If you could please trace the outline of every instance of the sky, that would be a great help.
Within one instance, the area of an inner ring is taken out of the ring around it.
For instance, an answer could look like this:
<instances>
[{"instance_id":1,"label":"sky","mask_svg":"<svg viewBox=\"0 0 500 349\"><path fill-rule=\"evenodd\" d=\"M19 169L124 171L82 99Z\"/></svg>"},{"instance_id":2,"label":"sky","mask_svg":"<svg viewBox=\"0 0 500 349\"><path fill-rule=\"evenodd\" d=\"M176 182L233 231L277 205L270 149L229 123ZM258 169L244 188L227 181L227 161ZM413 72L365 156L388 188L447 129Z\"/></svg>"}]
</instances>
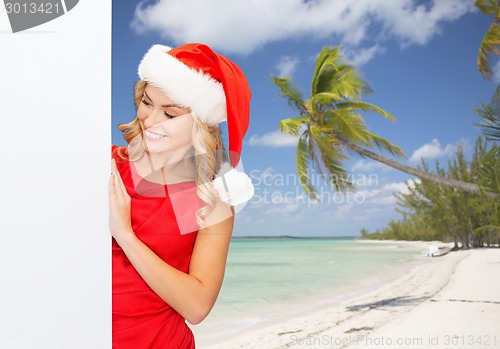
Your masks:
<instances>
[{"instance_id":1,"label":"sky","mask_svg":"<svg viewBox=\"0 0 500 349\"><path fill-rule=\"evenodd\" d=\"M340 46L345 59L356 67L374 91L362 99L380 107L395 116L397 121L391 122L375 114L362 115L370 130L399 146L407 156L398 160L414 167L423 159L432 165L437 161L443 164L450 160L460 144L469 158L480 131L473 123L479 121L473 109L489 101L496 87L495 83L482 78L476 67L477 52L483 36L491 23L490 19L473 8L473 0L448 0L426 1L402 0L240 0L162 0L158 1L114 1L112 25L112 139L114 144L126 145L116 124L134 119L133 84L138 79L137 67L142 57L151 45L158 43L172 47L191 42L204 42L240 66L247 77L252 91L250 126L243 142L242 165L255 185L255 195L237 214L233 236L270 236L281 235L304 236L358 236L361 227L373 231L400 217L396 210L395 193L406 191L416 178L369 159L352 157L344 164L357 189L350 193L337 193L321 184L318 175L312 177L318 184L320 200L316 203L305 196L296 176L295 148L298 140L279 134L278 123L281 119L297 116L284 100L278 96L278 90L271 82L271 74L292 78L307 98L316 57L323 46ZM223 138L228 133L223 126Z\"/></svg>"}]
</instances>

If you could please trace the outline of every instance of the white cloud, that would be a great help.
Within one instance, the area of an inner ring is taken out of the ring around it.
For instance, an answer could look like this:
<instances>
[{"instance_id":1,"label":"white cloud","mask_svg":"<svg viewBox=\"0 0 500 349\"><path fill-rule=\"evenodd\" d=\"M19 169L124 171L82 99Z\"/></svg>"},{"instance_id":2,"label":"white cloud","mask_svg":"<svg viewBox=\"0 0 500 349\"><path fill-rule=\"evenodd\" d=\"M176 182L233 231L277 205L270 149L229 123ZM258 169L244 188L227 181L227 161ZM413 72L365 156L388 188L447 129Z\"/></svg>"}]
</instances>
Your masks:
<instances>
[{"instance_id":1,"label":"white cloud","mask_svg":"<svg viewBox=\"0 0 500 349\"><path fill-rule=\"evenodd\" d=\"M252 216L253 225L258 226L257 220L265 218L263 225L278 224L285 221L295 223L304 229L299 234L309 234L313 231L326 231L327 227L332 227L329 233L334 231L354 233L354 229L359 229L361 224L366 227L367 223L371 229L385 224L384 217L392 217L397 218L397 214L394 210L396 202L394 194L402 192L407 194L409 186L413 186L419 179L409 179L407 184L403 182L392 182L380 185L367 187L352 193L338 193L320 190L320 203L304 199L303 195L294 196L295 192L288 192L293 195L285 195L287 192L280 192L276 197L268 195L264 204L245 212ZM262 172L272 173L273 169L267 169ZM263 195L262 191L257 190L256 194ZM271 193L275 192L271 188Z\"/></svg>"},{"instance_id":2,"label":"white cloud","mask_svg":"<svg viewBox=\"0 0 500 349\"><path fill-rule=\"evenodd\" d=\"M394 182L385 184L382 188L366 189L358 191L365 199L367 204L388 205L396 205L396 200L393 194L402 193L406 194L409 193L409 188L413 188L415 184L421 181L418 179L411 179L406 182Z\"/></svg>"},{"instance_id":3,"label":"white cloud","mask_svg":"<svg viewBox=\"0 0 500 349\"><path fill-rule=\"evenodd\" d=\"M397 0L382 0L376 2L376 16L385 29L400 40L403 45L416 44L426 44L432 36L440 33L439 23L443 21L452 21L458 19L465 13L474 11L473 0L465 0L461 1L449 0L438 0L432 1L432 6L421 5L415 6L415 1L407 0L403 1Z\"/></svg>"},{"instance_id":4,"label":"white cloud","mask_svg":"<svg viewBox=\"0 0 500 349\"><path fill-rule=\"evenodd\" d=\"M395 182L384 185L383 190L390 191L394 193L400 193L400 192L405 194L409 193L408 187L414 187L415 185L415 180L410 180L407 185L405 182Z\"/></svg>"},{"instance_id":5,"label":"white cloud","mask_svg":"<svg viewBox=\"0 0 500 349\"><path fill-rule=\"evenodd\" d=\"M469 143L467 139L462 139L455 144L447 144L446 146L442 147L438 139L434 139L429 143L425 144L413 152L409 160L413 163L419 163L423 159L436 159L445 156L451 156L456 153L460 145L466 150L468 149Z\"/></svg>"},{"instance_id":6,"label":"white cloud","mask_svg":"<svg viewBox=\"0 0 500 349\"><path fill-rule=\"evenodd\" d=\"M369 35L373 37L373 25L377 28L376 40L386 40L395 37L403 46L413 44L426 44L434 35L439 34L442 22L455 20L474 8L472 0L434 0L428 5L418 5L417 0L359 0L355 1L343 0L315 1L293 0L258 0L248 1L214 0L210 1L200 0L161 0L154 2L141 1L135 11L132 27L138 32L153 31L175 44L187 42L205 42L217 49L225 52L247 54L269 43L292 38L303 37L314 39L322 39L334 36L346 45L357 46ZM365 58L359 58L361 62L377 52L373 47L364 52Z\"/></svg>"},{"instance_id":7,"label":"white cloud","mask_svg":"<svg viewBox=\"0 0 500 349\"><path fill-rule=\"evenodd\" d=\"M298 57L290 56L281 56L280 60L276 66L276 68L278 71L277 75L280 77L291 77L293 73L294 73L299 62L299 58Z\"/></svg>"},{"instance_id":8,"label":"white cloud","mask_svg":"<svg viewBox=\"0 0 500 349\"><path fill-rule=\"evenodd\" d=\"M248 143L251 146L277 147L296 147L298 140L298 136L291 136L284 134L279 131L273 131L260 135L253 135L249 138Z\"/></svg>"},{"instance_id":9,"label":"white cloud","mask_svg":"<svg viewBox=\"0 0 500 349\"><path fill-rule=\"evenodd\" d=\"M378 54L382 54L385 53L386 49L380 45L376 44L371 47L367 48L358 49L349 47L345 49L343 49L343 53L346 60L353 65L359 67L365 64L372 59Z\"/></svg>"},{"instance_id":10,"label":"white cloud","mask_svg":"<svg viewBox=\"0 0 500 349\"><path fill-rule=\"evenodd\" d=\"M372 204L383 205L395 205L396 203L396 199L394 195L390 194L390 195L381 196L373 199L371 202Z\"/></svg>"},{"instance_id":11,"label":"white cloud","mask_svg":"<svg viewBox=\"0 0 500 349\"><path fill-rule=\"evenodd\" d=\"M397 182L386 184L379 193L381 194L376 196L370 202L374 204L387 205L396 205L396 197L393 195L400 193L405 194L409 194L409 188L415 188L415 183L419 183L421 181L418 179L412 179L407 181L407 183L403 182Z\"/></svg>"}]
</instances>

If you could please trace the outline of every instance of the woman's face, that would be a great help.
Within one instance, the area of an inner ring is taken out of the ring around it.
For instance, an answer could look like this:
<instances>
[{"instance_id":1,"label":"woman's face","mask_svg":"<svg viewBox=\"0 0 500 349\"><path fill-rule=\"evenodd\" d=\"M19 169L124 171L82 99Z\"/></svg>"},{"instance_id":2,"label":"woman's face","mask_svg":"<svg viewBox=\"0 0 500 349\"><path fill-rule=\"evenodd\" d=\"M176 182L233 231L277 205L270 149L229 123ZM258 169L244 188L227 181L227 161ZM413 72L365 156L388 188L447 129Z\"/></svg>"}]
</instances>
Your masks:
<instances>
[{"instance_id":1,"label":"woman's face","mask_svg":"<svg viewBox=\"0 0 500 349\"><path fill-rule=\"evenodd\" d=\"M143 138L150 154L172 156L176 153L183 155L192 147L192 130L194 122L189 109L179 105L172 100L159 89L149 84L148 84L145 89L139 106L137 110L137 116L141 122L143 127Z\"/></svg>"}]
</instances>

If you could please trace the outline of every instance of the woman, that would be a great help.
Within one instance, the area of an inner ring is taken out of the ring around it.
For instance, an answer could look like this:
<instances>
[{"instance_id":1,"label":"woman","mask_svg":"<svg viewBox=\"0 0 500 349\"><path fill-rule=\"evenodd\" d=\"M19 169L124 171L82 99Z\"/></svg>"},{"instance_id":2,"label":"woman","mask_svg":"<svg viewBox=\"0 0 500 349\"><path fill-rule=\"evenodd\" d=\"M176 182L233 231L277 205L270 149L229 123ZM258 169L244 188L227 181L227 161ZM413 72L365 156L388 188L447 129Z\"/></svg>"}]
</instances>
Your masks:
<instances>
[{"instance_id":1,"label":"woman","mask_svg":"<svg viewBox=\"0 0 500 349\"><path fill-rule=\"evenodd\" d=\"M201 44L188 44L173 49L155 44L145 55L139 66L140 81L135 85L135 101L137 116L131 123L118 125L128 143L127 147L112 147L112 173L109 185L110 211L110 230L112 235L113 303L113 349L194 348L194 338L185 320L192 324L200 323L212 309L221 287L233 224L234 206L249 200L254 193L250 180L245 174L234 169L239 162L243 137L248 127L250 92L246 79L241 71L234 63ZM228 121L229 157L224 153L219 127L221 121Z\"/></svg>"}]
</instances>

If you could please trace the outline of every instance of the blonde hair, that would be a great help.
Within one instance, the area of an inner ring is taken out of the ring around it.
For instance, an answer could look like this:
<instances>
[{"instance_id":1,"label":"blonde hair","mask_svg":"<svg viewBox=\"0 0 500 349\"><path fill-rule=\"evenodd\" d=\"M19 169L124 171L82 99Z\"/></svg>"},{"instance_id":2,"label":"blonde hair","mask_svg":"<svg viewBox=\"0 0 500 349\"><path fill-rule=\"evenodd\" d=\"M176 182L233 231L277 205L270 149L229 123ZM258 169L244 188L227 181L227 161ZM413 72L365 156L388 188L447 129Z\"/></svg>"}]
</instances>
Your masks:
<instances>
[{"instance_id":1,"label":"blonde hair","mask_svg":"<svg viewBox=\"0 0 500 349\"><path fill-rule=\"evenodd\" d=\"M198 226L202 226L204 217L212 210L216 202L217 196L210 185L221 165L227 158L224 149L220 130L218 125L210 126L205 123L192 112L194 122L192 132L192 139L194 154L194 161L196 176L197 194L200 199L207 204L196 212L196 221ZM140 142L136 142L139 138L142 142L142 133L140 121L137 117L134 120L128 123L118 125L119 130L123 132L123 136L125 140L129 145L127 153L127 147L120 147L117 154L122 160L137 161L146 153ZM147 86L147 81L140 80L134 84L134 103L137 110L143 98L144 92Z\"/></svg>"},{"instance_id":2,"label":"blonde hair","mask_svg":"<svg viewBox=\"0 0 500 349\"><path fill-rule=\"evenodd\" d=\"M196 211L196 222L201 226L203 219L212 209L216 202L217 195L211 187L211 183L224 160L226 160L220 131L218 126L209 126L203 122L200 118L193 114L194 122L192 133L192 141L194 150L195 168L197 173L196 180L198 196L208 205Z\"/></svg>"},{"instance_id":3,"label":"blonde hair","mask_svg":"<svg viewBox=\"0 0 500 349\"><path fill-rule=\"evenodd\" d=\"M142 132L141 128L140 121L136 115L134 120L128 123L118 125L118 129L123 132L123 136L126 142L130 145L128 153L126 154L127 147L120 147L118 152L118 156L123 160L137 161L145 154L144 149L141 151L136 147L133 146L137 139L140 138L142 141ZM136 110L138 109L143 97L147 84L147 82L143 80L140 80L135 83L134 88L134 102Z\"/></svg>"}]
</instances>

